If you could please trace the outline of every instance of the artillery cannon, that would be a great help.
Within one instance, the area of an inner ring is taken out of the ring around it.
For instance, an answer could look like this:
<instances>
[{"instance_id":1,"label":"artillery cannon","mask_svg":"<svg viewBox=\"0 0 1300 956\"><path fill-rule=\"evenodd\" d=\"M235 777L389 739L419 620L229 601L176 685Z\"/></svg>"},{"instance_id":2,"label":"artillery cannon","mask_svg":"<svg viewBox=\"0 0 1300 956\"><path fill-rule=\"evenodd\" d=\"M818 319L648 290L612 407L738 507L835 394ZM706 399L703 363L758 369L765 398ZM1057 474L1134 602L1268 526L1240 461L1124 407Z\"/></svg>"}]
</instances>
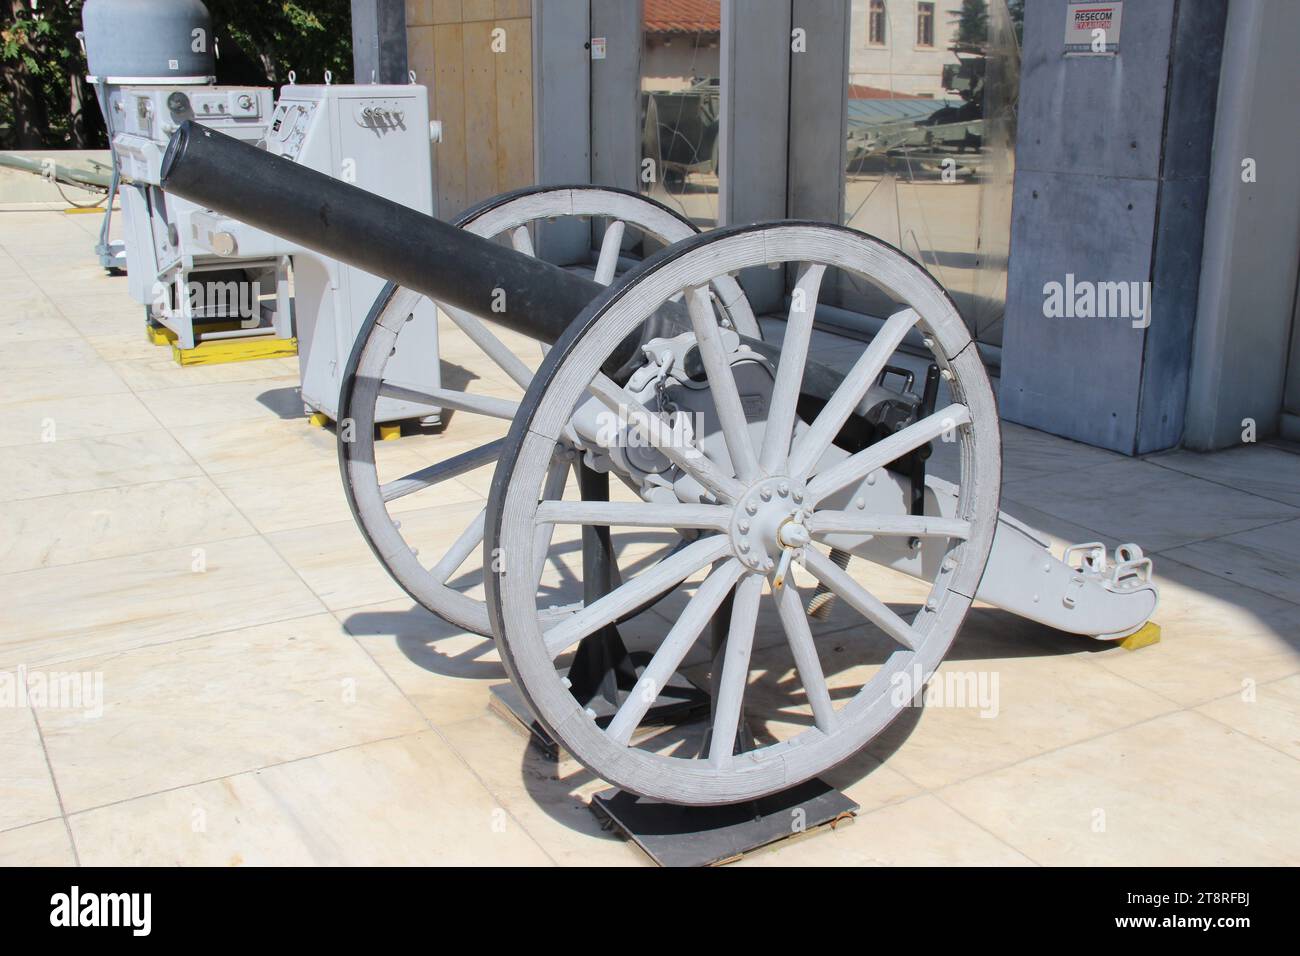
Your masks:
<instances>
[{"instance_id":1,"label":"artillery cannon","mask_svg":"<svg viewBox=\"0 0 1300 956\"><path fill-rule=\"evenodd\" d=\"M967 329L945 291L921 266L885 242L841 226L787 221L725 228L704 234L660 205L631 194L591 187L546 187L498 197L449 225L188 123L174 134L162 167L165 190L391 280L355 343L340 405L340 464L353 513L380 561L418 603L462 627L494 637L506 670L538 721L592 773L638 795L683 805L719 805L765 797L813 777L856 753L909 704L896 691L899 675L934 673L976 598L1064 631L1107 640L1142 628L1157 604L1150 563L1134 544L1118 548L1113 564L1103 544L1077 545L1058 561L1043 536L999 511L1002 442L993 391ZM430 297L525 395L521 401L447 388L419 393L385 376L385 362L420 297ZM372 424L382 394L510 422L507 434L409 474L380 482ZM831 269L870 281L902 305L841 375L811 356L819 289ZM494 466L487 506L433 560L406 537L398 507L460 476ZM707 629L712 662L701 737L662 752L641 733ZM782 718L784 730L754 734L753 655L775 628L761 626L765 590L797 676L796 715ZM569 216L596 217L605 228L590 278L535 258L530 223ZM830 666L815 634L833 599L870 651L852 667ZM786 269L792 287L785 316L759 323L744 291L744 272L761 268ZM909 335L918 336L934 371L920 395L888 385L890 359ZM581 528L582 591L563 604L547 562ZM617 628L654 605L669 618L641 658L628 654ZM618 275L621 248L634 230L665 246ZM927 453L934 442L956 448L956 481L925 474ZM614 560L616 528L659 542L637 550L635 565ZM539 341L546 355L536 370L501 338L502 330ZM818 591L801 595L795 568Z\"/></svg>"}]
</instances>

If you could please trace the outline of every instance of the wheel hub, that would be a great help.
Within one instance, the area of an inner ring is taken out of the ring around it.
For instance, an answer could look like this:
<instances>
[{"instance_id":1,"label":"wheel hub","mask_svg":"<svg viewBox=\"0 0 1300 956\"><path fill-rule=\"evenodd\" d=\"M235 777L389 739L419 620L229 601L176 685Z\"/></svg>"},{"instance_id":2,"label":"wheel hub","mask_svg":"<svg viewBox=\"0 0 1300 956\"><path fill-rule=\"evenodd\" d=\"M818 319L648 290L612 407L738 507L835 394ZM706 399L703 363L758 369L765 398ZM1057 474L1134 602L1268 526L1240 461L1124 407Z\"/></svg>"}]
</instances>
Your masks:
<instances>
[{"instance_id":1,"label":"wheel hub","mask_svg":"<svg viewBox=\"0 0 1300 956\"><path fill-rule=\"evenodd\" d=\"M779 475L756 481L736 503L731 524L730 535L736 557L752 571L767 573L775 567L784 551L800 549L808 543L808 533L803 523L813 509L805 506L806 492L804 483Z\"/></svg>"}]
</instances>

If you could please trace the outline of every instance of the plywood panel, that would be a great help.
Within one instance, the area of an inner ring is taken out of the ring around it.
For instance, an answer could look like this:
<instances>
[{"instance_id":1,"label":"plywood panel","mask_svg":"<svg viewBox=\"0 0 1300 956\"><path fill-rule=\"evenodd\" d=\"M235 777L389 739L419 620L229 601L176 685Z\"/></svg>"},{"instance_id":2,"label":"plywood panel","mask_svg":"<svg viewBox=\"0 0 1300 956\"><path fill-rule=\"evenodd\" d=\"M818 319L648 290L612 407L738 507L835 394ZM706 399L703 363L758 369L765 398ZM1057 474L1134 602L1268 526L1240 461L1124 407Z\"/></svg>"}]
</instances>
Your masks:
<instances>
[{"instance_id":1,"label":"plywood panel","mask_svg":"<svg viewBox=\"0 0 1300 956\"><path fill-rule=\"evenodd\" d=\"M533 180L533 124L531 20L526 18L495 21L495 27L505 30L507 43L506 52L495 56L498 143L497 166L497 192L503 192L530 184Z\"/></svg>"},{"instance_id":2,"label":"plywood panel","mask_svg":"<svg viewBox=\"0 0 1300 956\"><path fill-rule=\"evenodd\" d=\"M434 0L405 0L405 22L408 29L417 26L428 26L434 23L433 14Z\"/></svg>"},{"instance_id":3,"label":"plywood panel","mask_svg":"<svg viewBox=\"0 0 1300 956\"><path fill-rule=\"evenodd\" d=\"M462 18L465 23L489 20L494 20L496 16L496 0L462 0Z\"/></svg>"},{"instance_id":4,"label":"plywood panel","mask_svg":"<svg viewBox=\"0 0 1300 956\"><path fill-rule=\"evenodd\" d=\"M496 79L497 61L501 55L491 50L493 20L463 23L463 41L465 120L466 178L468 194L471 201L491 196L497 192L497 157L498 151Z\"/></svg>"},{"instance_id":5,"label":"plywood panel","mask_svg":"<svg viewBox=\"0 0 1300 956\"><path fill-rule=\"evenodd\" d=\"M497 20L505 20L523 18L529 18L531 14L531 0L495 0L495 15Z\"/></svg>"},{"instance_id":6,"label":"plywood panel","mask_svg":"<svg viewBox=\"0 0 1300 956\"><path fill-rule=\"evenodd\" d=\"M462 0L432 0L433 12L433 20L434 24L451 23L460 23L462 19Z\"/></svg>"},{"instance_id":7,"label":"plywood panel","mask_svg":"<svg viewBox=\"0 0 1300 956\"><path fill-rule=\"evenodd\" d=\"M442 24L434 27L434 117L443 123L443 140L437 149L439 207L443 218L451 218L465 208L469 199L466 163L467 165L463 28L460 24Z\"/></svg>"},{"instance_id":8,"label":"plywood panel","mask_svg":"<svg viewBox=\"0 0 1300 956\"><path fill-rule=\"evenodd\" d=\"M416 81L432 90L433 86L435 66L434 29L431 25L425 26L407 26L407 52L408 68L416 73ZM432 114L433 104L431 99L430 108Z\"/></svg>"}]
</instances>

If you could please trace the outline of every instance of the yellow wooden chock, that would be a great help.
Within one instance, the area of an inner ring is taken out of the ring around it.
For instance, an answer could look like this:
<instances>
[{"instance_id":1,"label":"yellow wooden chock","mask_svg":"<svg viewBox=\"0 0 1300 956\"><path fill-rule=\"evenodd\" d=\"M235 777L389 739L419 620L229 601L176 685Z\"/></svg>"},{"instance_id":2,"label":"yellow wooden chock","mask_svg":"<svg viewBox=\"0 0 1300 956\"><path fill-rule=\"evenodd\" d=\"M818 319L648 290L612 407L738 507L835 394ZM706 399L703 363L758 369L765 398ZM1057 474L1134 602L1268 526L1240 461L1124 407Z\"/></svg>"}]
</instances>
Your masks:
<instances>
[{"instance_id":1,"label":"yellow wooden chock","mask_svg":"<svg viewBox=\"0 0 1300 956\"><path fill-rule=\"evenodd\" d=\"M1161 629L1159 625L1153 622L1147 622L1143 627L1119 642L1120 646L1132 651L1158 643L1161 639Z\"/></svg>"}]
</instances>

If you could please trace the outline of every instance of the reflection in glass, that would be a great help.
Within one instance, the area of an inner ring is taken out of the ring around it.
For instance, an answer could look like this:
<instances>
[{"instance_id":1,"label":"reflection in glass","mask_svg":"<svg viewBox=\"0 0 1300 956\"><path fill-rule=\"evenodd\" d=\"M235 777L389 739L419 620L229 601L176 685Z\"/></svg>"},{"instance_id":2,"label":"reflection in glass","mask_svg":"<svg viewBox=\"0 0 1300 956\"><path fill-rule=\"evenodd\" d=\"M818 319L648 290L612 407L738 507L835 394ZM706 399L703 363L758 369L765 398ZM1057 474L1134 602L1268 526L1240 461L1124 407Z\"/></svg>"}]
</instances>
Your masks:
<instances>
[{"instance_id":1,"label":"reflection in glass","mask_svg":"<svg viewBox=\"0 0 1300 956\"><path fill-rule=\"evenodd\" d=\"M1019 73L1019 31L1023 18L1023 0L880 0L855 0L852 7L844 222L896 245L920 262L946 287L976 339L988 345L1000 346L1006 287ZM895 305L879 290L841 276L838 289L840 306L875 316L887 316Z\"/></svg>"},{"instance_id":2,"label":"reflection in glass","mask_svg":"<svg viewBox=\"0 0 1300 956\"><path fill-rule=\"evenodd\" d=\"M641 69L642 149L640 191L681 213L705 229L716 225L718 217L718 161L721 0L644 0Z\"/></svg>"}]
</instances>

